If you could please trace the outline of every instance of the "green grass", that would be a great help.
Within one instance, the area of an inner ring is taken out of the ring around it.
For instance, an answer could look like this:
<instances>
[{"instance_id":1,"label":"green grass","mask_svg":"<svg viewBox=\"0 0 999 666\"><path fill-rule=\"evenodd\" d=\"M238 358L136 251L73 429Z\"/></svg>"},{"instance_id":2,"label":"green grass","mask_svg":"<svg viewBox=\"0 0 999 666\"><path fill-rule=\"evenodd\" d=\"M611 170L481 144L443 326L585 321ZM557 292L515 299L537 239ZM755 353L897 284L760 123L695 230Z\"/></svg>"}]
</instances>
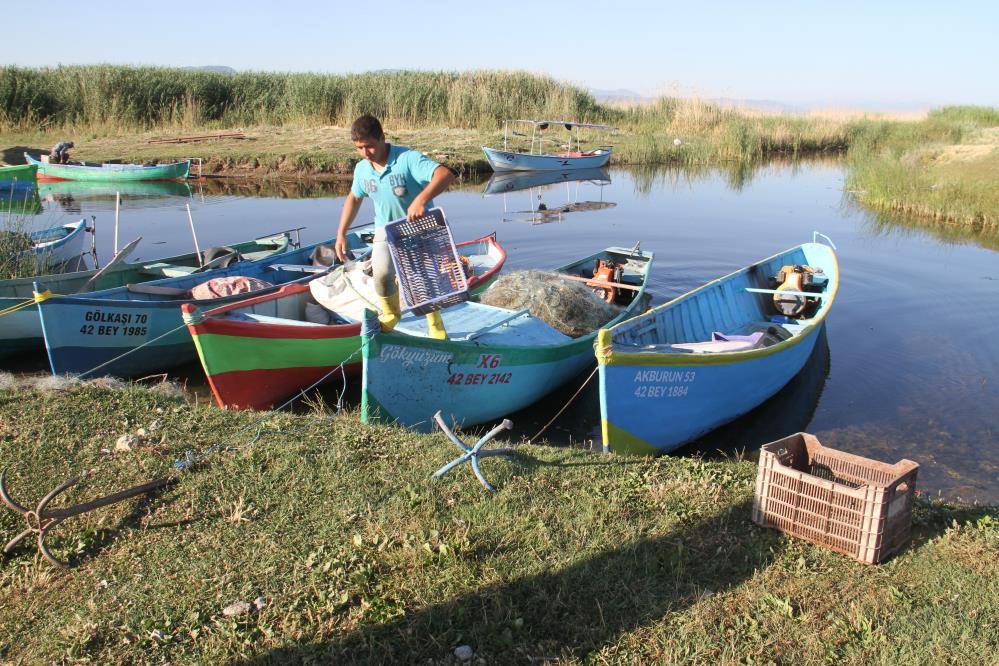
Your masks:
<instances>
[{"instance_id":1,"label":"green grass","mask_svg":"<svg viewBox=\"0 0 999 666\"><path fill-rule=\"evenodd\" d=\"M937 223L941 227L957 224L976 234L995 234L999 229L999 110L985 107L948 107L931 112L925 121L902 124L873 124L857 128L849 149L847 186L865 204L883 213L910 216Z\"/></svg>"},{"instance_id":2,"label":"green grass","mask_svg":"<svg viewBox=\"0 0 999 666\"><path fill-rule=\"evenodd\" d=\"M47 393L0 389L0 450L15 498L35 499L83 467L95 470L92 480L68 499L83 500L164 473L183 451L222 442L242 443L243 449L222 453L157 497L116 505L64 523L50 537L58 555L73 558L81 566L67 573L55 571L25 548L0 563L0 659L6 662L199 663L312 660L324 663L452 663L454 646L469 644L485 662L689 663L813 662L874 663L989 663L999 657L999 513L993 508L918 502L913 545L884 566L872 567L754 526L749 518L755 468L751 463L680 458L631 459L525 445L515 463L489 459L485 470L500 491L490 497L463 468L436 482L429 474L457 452L442 436L423 436L392 428L361 426L355 416L269 414L259 440L251 444L255 415L190 405L144 390L78 386ZM148 443L128 453L108 453L117 437L155 420L162 424ZM220 613L229 603L260 598L267 604L260 611L229 619ZM14 534L21 524L7 511L0 515L0 533Z\"/></svg>"}]
</instances>

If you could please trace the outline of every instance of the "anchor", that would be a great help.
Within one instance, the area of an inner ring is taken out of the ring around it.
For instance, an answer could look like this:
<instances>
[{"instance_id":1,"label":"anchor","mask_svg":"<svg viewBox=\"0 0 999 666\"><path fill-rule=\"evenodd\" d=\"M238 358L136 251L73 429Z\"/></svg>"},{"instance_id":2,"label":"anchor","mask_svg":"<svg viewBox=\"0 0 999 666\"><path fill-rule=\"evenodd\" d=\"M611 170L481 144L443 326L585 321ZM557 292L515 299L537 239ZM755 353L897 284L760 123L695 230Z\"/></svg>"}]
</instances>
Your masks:
<instances>
[{"instance_id":1,"label":"anchor","mask_svg":"<svg viewBox=\"0 0 999 666\"><path fill-rule=\"evenodd\" d=\"M172 476L163 477L91 501L77 504L62 508L49 508L48 504L61 494L89 476L86 471L63 482L41 499L34 510L28 509L11 498L6 486L6 468L0 474L0 499L12 510L24 516L27 525L26 529L9 541L3 549L5 555L10 553L24 538L37 534L37 546L42 555L53 565L60 568L70 568L70 565L52 555L45 543L45 538L50 531L66 519L134 497L166 486L176 481L178 477Z\"/></svg>"},{"instance_id":2,"label":"anchor","mask_svg":"<svg viewBox=\"0 0 999 666\"><path fill-rule=\"evenodd\" d=\"M500 449L482 450L483 446L491 439L502 431L511 429L513 425L511 421L506 419L487 433L470 447L460 440L449 428L438 411L434 416L434 420L440 428L452 442L465 451L465 453L442 467L432 475L432 478L439 478L455 467L466 462L470 463L475 476L487 491L495 493L495 488L487 481L482 472L479 463L480 458L499 456L509 456L515 453L513 449L507 448Z\"/></svg>"}]
</instances>

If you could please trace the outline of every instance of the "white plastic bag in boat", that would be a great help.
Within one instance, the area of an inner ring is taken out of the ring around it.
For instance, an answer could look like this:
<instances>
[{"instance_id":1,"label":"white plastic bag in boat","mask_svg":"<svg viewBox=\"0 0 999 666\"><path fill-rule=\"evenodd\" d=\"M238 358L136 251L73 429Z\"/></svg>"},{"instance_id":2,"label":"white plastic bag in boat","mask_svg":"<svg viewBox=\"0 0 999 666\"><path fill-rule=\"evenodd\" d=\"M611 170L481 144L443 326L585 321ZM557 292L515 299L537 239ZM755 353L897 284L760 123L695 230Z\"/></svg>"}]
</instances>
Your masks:
<instances>
[{"instance_id":1,"label":"white plastic bag in boat","mask_svg":"<svg viewBox=\"0 0 999 666\"><path fill-rule=\"evenodd\" d=\"M374 287L374 280L370 273L370 260L348 262L342 268L309 282L311 293L316 302L343 318L358 321L362 320L365 308L380 313L378 305L379 300Z\"/></svg>"}]
</instances>

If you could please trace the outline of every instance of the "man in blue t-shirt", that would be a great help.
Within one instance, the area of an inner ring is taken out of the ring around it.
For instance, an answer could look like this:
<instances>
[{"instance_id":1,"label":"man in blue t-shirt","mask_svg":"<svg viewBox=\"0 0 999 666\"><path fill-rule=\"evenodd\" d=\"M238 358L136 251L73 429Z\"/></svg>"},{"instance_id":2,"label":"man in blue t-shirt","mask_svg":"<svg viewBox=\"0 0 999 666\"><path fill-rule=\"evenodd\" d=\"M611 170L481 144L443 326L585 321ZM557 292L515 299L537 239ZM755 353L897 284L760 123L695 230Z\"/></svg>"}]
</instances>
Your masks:
<instances>
[{"instance_id":1,"label":"man in blue t-shirt","mask_svg":"<svg viewBox=\"0 0 999 666\"><path fill-rule=\"evenodd\" d=\"M375 288L379 297L381 313L379 319L383 330L392 330L401 318L400 302L394 268L384 234L384 226L390 221L406 217L411 220L424 216L426 209L434 207L433 197L446 190L455 177L453 172L418 151L387 143L380 121L370 115L364 115L355 120L351 129L351 139L363 159L355 166L351 191L347 196L341 214L335 248L336 254L341 261L347 261L346 232L353 222L365 197L371 197L375 207L375 236L371 256ZM427 315L429 337L439 339L447 339L440 312L434 312Z\"/></svg>"}]
</instances>

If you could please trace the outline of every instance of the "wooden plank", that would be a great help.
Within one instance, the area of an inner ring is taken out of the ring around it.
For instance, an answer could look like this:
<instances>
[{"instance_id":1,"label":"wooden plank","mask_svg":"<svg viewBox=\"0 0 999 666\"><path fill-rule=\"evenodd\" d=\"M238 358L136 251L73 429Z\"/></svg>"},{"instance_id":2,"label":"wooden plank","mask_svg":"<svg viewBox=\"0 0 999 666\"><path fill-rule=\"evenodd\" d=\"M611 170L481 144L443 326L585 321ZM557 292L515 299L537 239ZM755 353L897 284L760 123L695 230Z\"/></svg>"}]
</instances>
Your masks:
<instances>
[{"instance_id":1,"label":"wooden plank","mask_svg":"<svg viewBox=\"0 0 999 666\"><path fill-rule=\"evenodd\" d=\"M613 287L635 291L641 291L641 286L622 283L605 281L559 273L557 273L558 277L569 280L586 283L590 286L603 287Z\"/></svg>"},{"instance_id":2,"label":"wooden plank","mask_svg":"<svg viewBox=\"0 0 999 666\"><path fill-rule=\"evenodd\" d=\"M827 294L821 293L805 292L786 290L777 290L753 288L745 288L745 291L753 293L770 294L776 294L780 295L804 297L821 299L827 297Z\"/></svg>"}]
</instances>

